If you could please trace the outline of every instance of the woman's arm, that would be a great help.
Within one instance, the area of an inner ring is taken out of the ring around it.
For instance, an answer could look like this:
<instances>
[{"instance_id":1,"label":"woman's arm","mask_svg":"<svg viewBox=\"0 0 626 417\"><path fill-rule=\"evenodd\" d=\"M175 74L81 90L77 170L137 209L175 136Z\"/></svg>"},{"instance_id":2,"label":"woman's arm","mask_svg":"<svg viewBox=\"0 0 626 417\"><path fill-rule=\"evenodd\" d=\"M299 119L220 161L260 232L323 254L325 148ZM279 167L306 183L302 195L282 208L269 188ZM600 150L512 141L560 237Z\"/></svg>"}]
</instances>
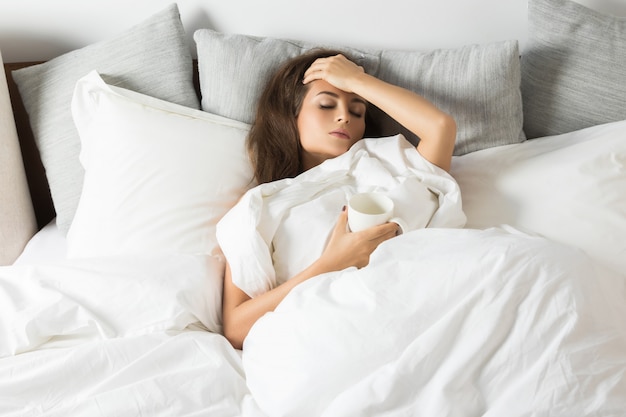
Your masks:
<instances>
[{"instance_id":1,"label":"woman's arm","mask_svg":"<svg viewBox=\"0 0 626 417\"><path fill-rule=\"evenodd\" d=\"M456 136L456 123L452 117L438 108L428 100L408 90L385 82L365 73L363 69L341 55L318 59L305 74L304 83L308 83L317 79L323 79L341 90L357 94L369 102L375 105L420 138L417 149L425 158L434 164L448 171L450 167Z\"/></svg>"},{"instance_id":2,"label":"woman's arm","mask_svg":"<svg viewBox=\"0 0 626 417\"><path fill-rule=\"evenodd\" d=\"M243 342L253 324L267 312L273 311L276 307L295 286L309 279L322 273L341 270L351 266L362 267L368 264L370 255L379 244L396 235L398 225L394 223L388 223L355 233L347 232L347 212L343 211L320 258L300 273L277 287L257 297L251 298L233 283L230 268L227 264L224 282L223 295L223 321L224 335L237 350L242 348Z\"/></svg>"}]
</instances>

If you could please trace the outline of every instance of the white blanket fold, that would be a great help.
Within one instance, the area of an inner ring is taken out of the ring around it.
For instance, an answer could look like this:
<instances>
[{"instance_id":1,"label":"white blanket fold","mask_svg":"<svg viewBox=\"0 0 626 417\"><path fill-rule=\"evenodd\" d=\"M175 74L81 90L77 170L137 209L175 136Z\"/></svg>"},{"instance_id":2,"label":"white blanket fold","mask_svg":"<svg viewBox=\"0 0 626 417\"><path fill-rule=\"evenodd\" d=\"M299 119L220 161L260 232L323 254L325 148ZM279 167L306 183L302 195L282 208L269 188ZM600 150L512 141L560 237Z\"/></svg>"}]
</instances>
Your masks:
<instances>
[{"instance_id":1,"label":"white blanket fold","mask_svg":"<svg viewBox=\"0 0 626 417\"><path fill-rule=\"evenodd\" d=\"M41 416L50 417L75 417L144 416L159 417L178 416L237 417L243 414L242 408L248 393L239 355L223 336L211 332L186 330L161 332L102 340L95 340L71 346L36 350L0 360L0 414L4 417Z\"/></svg>"},{"instance_id":2,"label":"white blanket fold","mask_svg":"<svg viewBox=\"0 0 626 417\"><path fill-rule=\"evenodd\" d=\"M408 225L410 230L426 227L462 227L465 222L458 185L448 173L425 160L402 135L388 138L364 139L353 146L347 153L329 160L297 177L260 185L246 193L235 207L217 225L218 241L230 265L234 283L251 297L256 296L287 280L307 267L320 256L342 208L353 193L375 191L389 195L395 203L395 215L401 217Z\"/></svg>"},{"instance_id":3,"label":"white blanket fold","mask_svg":"<svg viewBox=\"0 0 626 417\"><path fill-rule=\"evenodd\" d=\"M60 261L0 268L0 416L71 416L75 417L114 416L242 416L244 404L251 405L239 354L221 334L221 299L224 262L221 256L178 254L149 256L122 256Z\"/></svg>"},{"instance_id":4,"label":"white blanket fold","mask_svg":"<svg viewBox=\"0 0 626 417\"><path fill-rule=\"evenodd\" d=\"M167 256L113 257L62 261L48 264L11 266L0 268L0 358L36 349L41 345L52 340L79 338L85 340L132 336L167 330L181 330L192 324L198 324L218 333L221 329L221 293L224 262L221 256L172 255Z\"/></svg>"}]
</instances>

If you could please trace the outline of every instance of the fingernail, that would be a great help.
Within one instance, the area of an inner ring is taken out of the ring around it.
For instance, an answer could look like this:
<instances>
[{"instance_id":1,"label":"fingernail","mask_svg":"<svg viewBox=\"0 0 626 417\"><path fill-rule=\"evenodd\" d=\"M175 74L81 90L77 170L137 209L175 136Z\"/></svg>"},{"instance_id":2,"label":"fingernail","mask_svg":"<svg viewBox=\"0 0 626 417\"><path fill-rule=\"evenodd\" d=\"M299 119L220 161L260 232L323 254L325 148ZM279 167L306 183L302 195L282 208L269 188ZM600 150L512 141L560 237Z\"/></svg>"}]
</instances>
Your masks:
<instances>
[{"instance_id":1,"label":"fingernail","mask_svg":"<svg viewBox=\"0 0 626 417\"><path fill-rule=\"evenodd\" d=\"M346 210L346 207L345 204L342 208L342 212Z\"/></svg>"}]
</instances>

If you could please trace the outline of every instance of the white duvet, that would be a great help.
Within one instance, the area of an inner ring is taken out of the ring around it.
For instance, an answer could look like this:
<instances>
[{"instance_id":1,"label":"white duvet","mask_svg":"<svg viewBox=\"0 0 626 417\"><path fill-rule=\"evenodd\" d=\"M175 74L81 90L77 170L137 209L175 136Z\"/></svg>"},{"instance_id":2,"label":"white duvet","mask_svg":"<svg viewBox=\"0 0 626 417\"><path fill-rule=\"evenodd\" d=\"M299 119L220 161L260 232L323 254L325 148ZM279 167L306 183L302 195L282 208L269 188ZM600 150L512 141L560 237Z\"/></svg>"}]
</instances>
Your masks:
<instances>
[{"instance_id":1,"label":"white duvet","mask_svg":"<svg viewBox=\"0 0 626 417\"><path fill-rule=\"evenodd\" d=\"M626 408L626 295L623 278L600 267L580 251L539 238L498 229L484 230L422 229L386 241L375 253L368 267L321 275L295 288L278 307L255 323L243 347L243 362L249 389L262 410L272 416L530 416L623 416Z\"/></svg>"},{"instance_id":2,"label":"white duvet","mask_svg":"<svg viewBox=\"0 0 626 417\"><path fill-rule=\"evenodd\" d=\"M261 186L248 192L240 202L218 225L218 238L233 270L233 282L253 297L307 266L320 254L341 207L350 195L373 185L401 204L399 215L409 222L427 213L409 232L385 242L373 253L368 267L325 274L312 279L294 289L273 312L264 315L252 328L243 346L243 363L248 387L258 406L269 416L475 416L582 415L623 416L626 409L626 277L587 256L582 250L523 233L507 226L482 230L458 229L464 222L458 186L446 173L427 163L401 137L361 141L347 153L295 178ZM432 207L429 194L437 197Z\"/></svg>"}]
</instances>

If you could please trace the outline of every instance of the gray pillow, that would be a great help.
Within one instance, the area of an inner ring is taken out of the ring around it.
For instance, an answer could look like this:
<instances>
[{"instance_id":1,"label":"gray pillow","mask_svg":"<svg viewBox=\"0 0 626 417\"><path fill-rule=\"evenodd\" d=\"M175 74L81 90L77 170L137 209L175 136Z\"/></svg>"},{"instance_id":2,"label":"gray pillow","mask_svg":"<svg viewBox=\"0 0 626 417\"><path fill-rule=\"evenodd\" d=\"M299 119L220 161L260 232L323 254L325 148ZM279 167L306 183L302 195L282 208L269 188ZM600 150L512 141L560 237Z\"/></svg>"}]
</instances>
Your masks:
<instances>
[{"instance_id":1,"label":"gray pillow","mask_svg":"<svg viewBox=\"0 0 626 417\"><path fill-rule=\"evenodd\" d=\"M315 45L297 41L276 39L233 34L225 34L208 29L200 29L193 34L197 46L199 78L202 97L202 110L250 124L253 120L256 112L256 104L266 83L272 75L285 60L299 55L310 49L320 46L338 49L350 55L368 72L376 71L379 60L377 53L372 54L366 51L332 45Z\"/></svg>"},{"instance_id":2,"label":"gray pillow","mask_svg":"<svg viewBox=\"0 0 626 417\"><path fill-rule=\"evenodd\" d=\"M378 78L413 91L429 99L436 105L453 116L457 124L457 135L454 154L459 155L496 146L522 142L525 138L522 131L523 120L520 87L520 67L519 50L517 40L479 45L470 45L453 49L444 49L428 52L382 51ZM389 135L401 132L411 141L417 143L418 138L389 117L382 121L382 134Z\"/></svg>"},{"instance_id":3,"label":"gray pillow","mask_svg":"<svg viewBox=\"0 0 626 417\"><path fill-rule=\"evenodd\" d=\"M594 125L626 119L626 19L605 15L569 0L529 0L529 39L528 46L522 57L522 91L524 111L524 129L528 138L560 134L585 128Z\"/></svg>"},{"instance_id":4,"label":"gray pillow","mask_svg":"<svg viewBox=\"0 0 626 417\"><path fill-rule=\"evenodd\" d=\"M42 64L14 71L13 75L28 114L35 139L46 173L57 218L57 226L66 233L73 218L81 194L84 171L79 161L80 141L72 119L70 107L74 86L77 80L93 70L99 71L108 83L190 107L199 108L199 103L193 83L192 58L185 36L177 5L173 4L113 39L96 43L58 57Z\"/></svg>"},{"instance_id":5,"label":"gray pillow","mask_svg":"<svg viewBox=\"0 0 626 417\"><path fill-rule=\"evenodd\" d=\"M433 101L454 116L459 126L455 154L461 154L489 147L523 141L519 54L517 40L492 44L426 52L379 50L370 49L362 50L336 45L329 46L356 56L367 73L417 92ZM229 35L206 29L200 29L193 34L196 42L203 110L248 123L253 121L256 103L270 75L283 61L317 45L296 41L238 35ZM415 144L419 140L377 109L373 109L372 115L376 133L385 136L403 133Z\"/></svg>"}]
</instances>

